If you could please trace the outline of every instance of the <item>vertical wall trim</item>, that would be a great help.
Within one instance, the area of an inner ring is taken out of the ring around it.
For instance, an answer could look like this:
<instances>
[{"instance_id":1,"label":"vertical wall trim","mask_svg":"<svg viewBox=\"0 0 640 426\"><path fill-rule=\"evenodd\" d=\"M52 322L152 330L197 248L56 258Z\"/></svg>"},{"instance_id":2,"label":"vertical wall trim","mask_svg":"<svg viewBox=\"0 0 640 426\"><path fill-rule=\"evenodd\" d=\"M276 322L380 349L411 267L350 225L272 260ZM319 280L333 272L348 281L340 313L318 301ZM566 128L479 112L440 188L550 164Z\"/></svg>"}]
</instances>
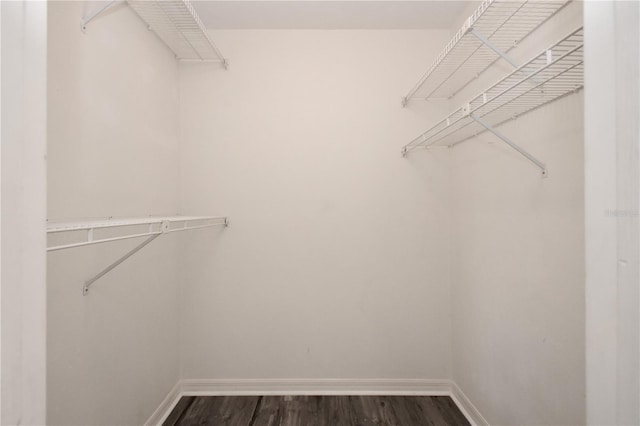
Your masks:
<instances>
[{"instance_id":1,"label":"vertical wall trim","mask_svg":"<svg viewBox=\"0 0 640 426\"><path fill-rule=\"evenodd\" d=\"M23 1L18 2L2 2L2 52L4 68L2 75L2 162L2 215L0 225L2 229L2 338L2 415L1 424L46 424L46 418L46 197L46 116L47 2Z\"/></svg>"},{"instance_id":2,"label":"vertical wall trim","mask_svg":"<svg viewBox=\"0 0 640 426\"><path fill-rule=\"evenodd\" d=\"M606 217L605 210L614 208L617 204L616 193L616 152L613 143L615 139L615 96L609 85L614 82L614 55L612 47L615 41L612 29L601 24L613 25L612 9L608 2L586 2L584 6L585 18L585 175L586 319L586 396L587 424L608 424L615 418L617 357L615 351L617 344L616 292L617 235L615 221Z\"/></svg>"},{"instance_id":3,"label":"vertical wall trim","mask_svg":"<svg viewBox=\"0 0 640 426\"><path fill-rule=\"evenodd\" d=\"M0 100L0 188L2 188L2 135L2 103ZM2 81L2 11L2 7L0 4L0 82ZM2 244L0 244L0 322L2 317L2 248ZM1 331L0 334L0 377L2 377L2 344ZM2 408L3 404L2 397L2 393L0 390L0 423L2 420ZM2 197L0 192L0 224L2 223ZM2 226L0 225L0 241L2 241ZM0 99L2 99L2 85L0 84Z\"/></svg>"},{"instance_id":4,"label":"vertical wall trim","mask_svg":"<svg viewBox=\"0 0 640 426\"><path fill-rule=\"evenodd\" d=\"M617 409L618 424L640 424L640 408L637 403L640 392L640 373L637 362L640 357L638 334L639 324L638 284L640 279L639 268L640 252L639 229L638 222L640 214L638 175L639 156L638 135L639 90L638 77L640 73L638 46L640 37L638 13L640 9L637 2L615 2L615 15L616 41L615 45L616 75L615 93L616 99L617 189L618 207L617 223L618 261L618 332L617 371Z\"/></svg>"},{"instance_id":5,"label":"vertical wall trim","mask_svg":"<svg viewBox=\"0 0 640 426\"><path fill-rule=\"evenodd\" d=\"M639 7L637 2L585 2L585 168L586 280L586 345L587 423L592 425L613 424L640 424L639 404L640 396L640 367L638 363L640 335L639 312L640 307L638 289L640 251L639 208L639 191L638 115L640 111L638 99L639 45Z\"/></svg>"},{"instance_id":6,"label":"vertical wall trim","mask_svg":"<svg viewBox=\"0 0 640 426\"><path fill-rule=\"evenodd\" d=\"M24 202L23 235L24 240L22 261L23 275L22 289L23 299L22 323L23 343L23 381L24 385L22 390L23 424L46 424L46 225L47 197L46 178L47 100L47 3L38 1L25 1L24 44L24 96L25 100L23 115L24 136L23 167Z\"/></svg>"}]
</instances>

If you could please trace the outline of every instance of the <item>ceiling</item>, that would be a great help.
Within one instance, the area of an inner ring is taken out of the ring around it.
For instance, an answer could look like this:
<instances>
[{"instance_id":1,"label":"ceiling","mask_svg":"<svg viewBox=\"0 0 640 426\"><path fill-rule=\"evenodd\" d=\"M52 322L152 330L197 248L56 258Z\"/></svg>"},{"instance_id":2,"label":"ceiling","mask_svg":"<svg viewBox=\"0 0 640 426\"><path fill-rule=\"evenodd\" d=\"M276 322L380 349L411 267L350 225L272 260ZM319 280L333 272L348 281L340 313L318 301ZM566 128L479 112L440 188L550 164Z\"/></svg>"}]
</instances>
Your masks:
<instances>
[{"instance_id":1,"label":"ceiling","mask_svg":"<svg viewBox=\"0 0 640 426\"><path fill-rule=\"evenodd\" d=\"M339 0L282 0L278 1L266 0L191 0L205 27L213 29L448 29L454 24L460 22L460 17L470 5L478 1L448 0L450 1L360 0L343 1Z\"/></svg>"}]
</instances>

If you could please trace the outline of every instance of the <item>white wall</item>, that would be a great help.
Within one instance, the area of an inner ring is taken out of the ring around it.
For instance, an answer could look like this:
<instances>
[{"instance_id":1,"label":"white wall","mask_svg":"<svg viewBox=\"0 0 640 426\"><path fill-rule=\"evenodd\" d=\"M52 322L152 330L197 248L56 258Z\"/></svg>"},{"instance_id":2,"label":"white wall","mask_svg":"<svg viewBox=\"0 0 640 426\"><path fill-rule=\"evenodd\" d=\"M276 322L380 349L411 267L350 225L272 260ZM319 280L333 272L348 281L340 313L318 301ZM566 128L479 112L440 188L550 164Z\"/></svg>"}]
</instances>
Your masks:
<instances>
[{"instance_id":1,"label":"white wall","mask_svg":"<svg viewBox=\"0 0 640 426\"><path fill-rule=\"evenodd\" d=\"M400 148L440 115L438 107L425 105L409 110L399 108L401 99L449 37L447 31L213 31L213 37L232 62L228 72L201 63L181 66L181 207L184 213L226 214L232 218L229 229L204 232L184 239L186 285L182 292L183 378L449 378L451 366L449 296L448 231L449 227L448 160L442 151L401 159Z\"/></svg>"},{"instance_id":2,"label":"white wall","mask_svg":"<svg viewBox=\"0 0 640 426\"><path fill-rule=\"evenodd\" d=\"M579 424L584 422L584 232L581 94L571 96L505 125L503 130L549 165L550 177L541 181L539 170L486 134L451 151L434 150L400 158L400 147L446 112L443 104L416 104L401 110L399 101L449 39L448 31L212 31L213 37L232 62L228 73L213 64L175 64L174 58L127 8L119 5L91 24L84 36L77 27L83 4L53 2L50 11L49 98L49 218L170 213L230 215L231 227L162 238L97 283L88 297L81 297L81 283L136 243L132 242L49 254L49 422L53 424L142 423L178 378L454 378L489 421L496 424ZM523 45L537 51L580 22L580 4L566 9L550 30Z\"/></svg>"},{"instance_id":3,"label":"white wall","mask_svg":"<svg viewBox=\"0 0 640 426\"><path fill-rule=\"evenodd\" d=\"M586 72L585 111L586 251L587 267L586 275L587 363L587 423L593 425L616 424L640 424L640 294L638 289L640 245L638 220L639 214L639 153L640 91L638 79L640 72L640 5L636 2L588 2L585 7L586 46L585 59Z\"/></svg>"},{"instance_id":4,"label":"white wall","mask_svg":"<svg viewBox=\"0 0 640 426\"><path fill-rule=\"evenodd\" d=\"M453 375L456 382L491 424L510 425L556 425L585 424L584 266L583 97L581 93L571 95L501 126L501 131L545 163L549 170L549 177L542 180L540 170L494 136L485 133L452 149L452 201L451 206L453 247L451 254L453 333ZM581 3L573 2L511 54L519 60L528 59L581 24ZM496 76L490 73L480 84ZM479 91L478 84L468 92Z\"/></svg>"},{"instance_id":5,"label":"white wall","mask_svg":"<svg viewBox=\"0 0 640 426\"><path fill-rule=\"evenodd\" d=\"M46 145L46 68L47 4L43 2L2 2L0 6L1 14L2 93L1 102L2 117L1 152L1 188L2 204L0 228L2 239L1 295L2 299L1 336L1 425L40 425L45 423L46 336L45 233L46 195L45 159Z\"/></svg>"},{"instance_id":6,"label":"white wall","mask_svg":"<svg viewBox=\"0 0 640 426\"><path fill-rule=\"evenodd\" d=\"M176 214L178 205L178 87L177 64L172 54L124 3L113 7L90 24L85 35L80 30L80 17L97 5L80 2L51 2L49 6L48 193L48 218L54 219L161 214ZM48 255L48 424L140 424L147 420L179 378L178 323L178 299L177 240L171 235L157 240L94 284L88 296L82 297L81 284L140 242L127 241L53 252Z\"/></svg>"}]
</instances>

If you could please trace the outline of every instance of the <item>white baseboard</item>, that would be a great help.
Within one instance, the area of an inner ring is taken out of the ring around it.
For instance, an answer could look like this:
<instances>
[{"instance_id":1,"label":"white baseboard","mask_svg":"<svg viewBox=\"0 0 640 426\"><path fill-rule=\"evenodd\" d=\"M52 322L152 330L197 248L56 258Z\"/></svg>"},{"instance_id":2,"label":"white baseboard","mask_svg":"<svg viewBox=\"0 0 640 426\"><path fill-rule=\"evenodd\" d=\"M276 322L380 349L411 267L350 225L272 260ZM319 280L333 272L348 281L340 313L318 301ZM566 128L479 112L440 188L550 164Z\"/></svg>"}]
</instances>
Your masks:
<instances>
[{"instance_id":1,"label":"white baseboard","mask_svg":"<svg viewBox=\"0 0 640 426\"><path fill-rule=\"evenodd\" d=\"M178 382L163 401L145 425L149 426L161 425L166 419L182 396L263 395L412 395L435 396L450 396L473 426L488 426L488 424L469 400L461 391L455 383L449 380L411 379L209 379L186 379Z\"/></svg>"},{"instance_id":2,"label":"white baseboard","mask_svg":"<svg viewBox=\"0 0 640 426\"><path fill-rule=\"evenodd\" d=\"M447 380L395 379L265 379L210 380L188 379L182 381L182 392L186 395L356 395L449 395L451 388L451 383Z\"/></svg>"},{"instance_id":3,"label":"white baseboard","mask_svg":"<svg viewBox=\"0 0 640 426\"><path fill-rule=\"evenodd\" d=\"M479 411L470 400L462 391L455 382L451 381L452 389L451 397L462 412L469 421L476 426L489 426L488 421L483 417Z\"/></svg>"},{"instance_id":4,"label":"white baseboard","mask_svg":"<svg viewBox=\"0 0 640 426\"><path fill-rule=\"evenodd\" d=\"M158 407L147 421L144 426L153 426L160 425L164 422L180 399L183 395L181 391L181 381L178 381L169 392Z\"/></svg>"}]
</instances>

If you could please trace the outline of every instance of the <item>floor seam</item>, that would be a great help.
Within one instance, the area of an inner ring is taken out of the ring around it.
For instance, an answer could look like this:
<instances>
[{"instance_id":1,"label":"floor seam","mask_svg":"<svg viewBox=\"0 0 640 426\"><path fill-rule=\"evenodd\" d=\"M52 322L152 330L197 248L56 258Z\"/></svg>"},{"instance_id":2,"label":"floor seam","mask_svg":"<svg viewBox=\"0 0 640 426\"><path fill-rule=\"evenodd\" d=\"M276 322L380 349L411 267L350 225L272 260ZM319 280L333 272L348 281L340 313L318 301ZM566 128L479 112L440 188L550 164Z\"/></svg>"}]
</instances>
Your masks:
<instances>
[{"instance_id":1,"label":"floor seam","mask_svg":"<svg viewBox=\"0 0 640 426\"><path fill-rule=\"evenodd\" d=\"M259 396L259 397L253 412L249 423L248 426L253 426L257 418L257 415L262 402L263 396Z\"/></svg>"},{"instance_id":2,"label":"floor seam","mask_svg":"<svg viewBox=\"0 0 640 426\"><path fill-rule=\"evenodd\" d=\"M182 411L172 426L177 425L179 425L193 404L196 399L195 397L191 397L190 401L189 402ZM181 397L184 398L184 397L185 396Z\"/></svg>"}]
</instances>

